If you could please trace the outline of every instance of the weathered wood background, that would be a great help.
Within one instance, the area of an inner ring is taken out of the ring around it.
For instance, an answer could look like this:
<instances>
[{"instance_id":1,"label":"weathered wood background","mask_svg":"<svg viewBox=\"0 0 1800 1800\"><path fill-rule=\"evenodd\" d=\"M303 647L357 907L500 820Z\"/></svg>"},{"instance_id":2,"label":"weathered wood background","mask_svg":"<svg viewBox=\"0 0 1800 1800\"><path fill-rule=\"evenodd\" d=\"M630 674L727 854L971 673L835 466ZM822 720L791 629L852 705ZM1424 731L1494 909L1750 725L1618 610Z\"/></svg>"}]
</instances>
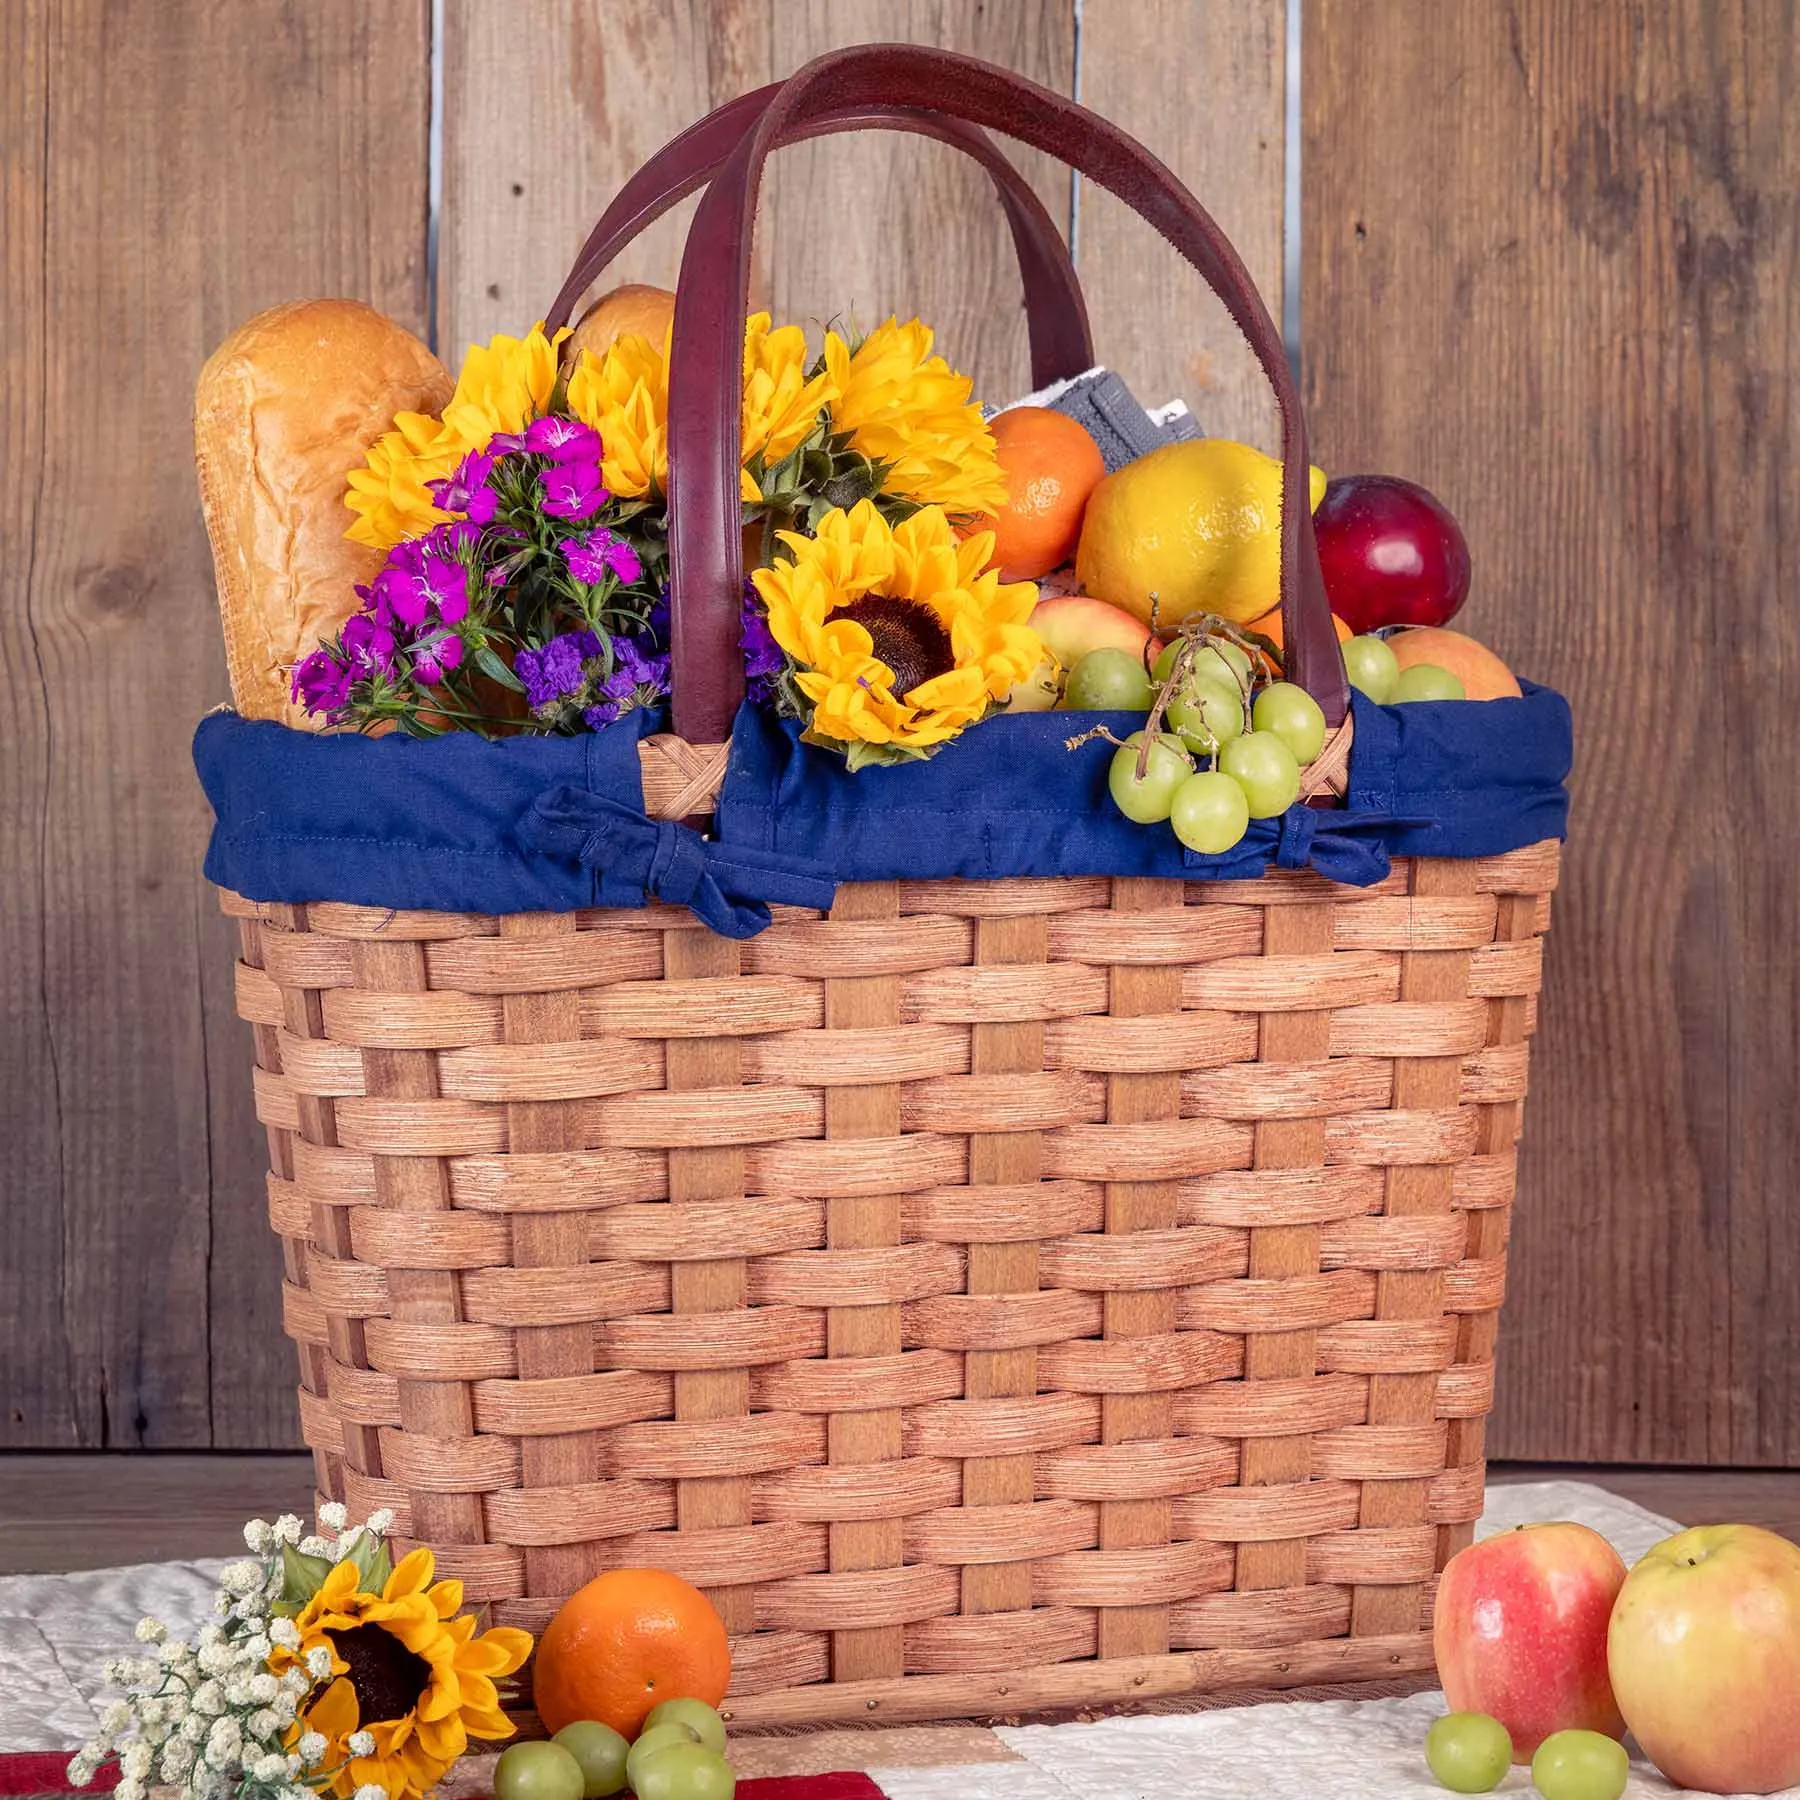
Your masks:
<instances>
[{"instance_id":1,"label":"weathered wood background","mask_svg":"<svg viewBox=\"0 0 1800 1800\"><path fill-rule=\"evenodd\" d=\"M247 313L301 293L361 295L458 354L464 342L536 317L606 196L653 148L711 106L836 44L897 36L974 51L1080 97L1140 135L1213 206L1277 309L1282 295L1283 0L1085 0L809 0L445 0L437 264L430 261L431 17L428 0L20 0L3 7L0 531L0 1447L284 1447L297 1439L243 1032L231 1012L232 941L198 875L208 818L186 758L189 731L226 688L188 449L191 383L208 349ZM1411 0L1307 0L1304 59L1304 346L1319 461L1419 477L1463 515L1478 559L1469 626L1576 701L1582 734L1576 820L1527 1139L1495 1452L1520 1457L1800 1463L1795 1269L1797 839L1788 767L1794 733L1800 132L1782 106L1798 80L1792 0L1568 0L1429 10ZM758 244L761 295L788 317L921 311L989 395L1024 384L1024 336L1004 234L979 176L942 147L880 135L798 147L779 158ZM1070 219L1102 351L1148 399L1184 392L1210 431L1268 442L1271 413L1221 312L1119 205L1034 156L1023 160L1054 214ZM671 282L686 209L635 249L621 276Z\"/></svg>"}]
</instances>

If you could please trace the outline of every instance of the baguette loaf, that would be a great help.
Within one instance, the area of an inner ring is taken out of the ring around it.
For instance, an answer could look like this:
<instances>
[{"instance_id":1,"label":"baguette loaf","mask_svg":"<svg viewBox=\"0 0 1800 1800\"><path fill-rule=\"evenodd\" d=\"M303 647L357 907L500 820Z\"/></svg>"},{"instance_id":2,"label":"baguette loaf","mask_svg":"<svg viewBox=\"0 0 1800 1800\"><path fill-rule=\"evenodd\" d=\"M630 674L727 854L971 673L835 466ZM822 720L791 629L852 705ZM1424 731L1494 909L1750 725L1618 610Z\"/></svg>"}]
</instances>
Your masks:
<instances>
[{"instance_id":1,"label":"baguette loaf","mask_svg":"<svg viewBox=\"0 0 1800 1800\"><path fill-rule=\"evenodd\" d=\"M339 628L360 604L354 587L373 579L384 552L350 542L343 534L354 520L344 503L347 476L400 411L438 412L453 393L452 379L429 349L413 335L360 301L314 300L276 306L241 325L205 363L195 391L195 444L203 511L213 556L234 703L242 715L316 728L317 722L289 700L290 667Z\"/></svg>"}]
</instances>

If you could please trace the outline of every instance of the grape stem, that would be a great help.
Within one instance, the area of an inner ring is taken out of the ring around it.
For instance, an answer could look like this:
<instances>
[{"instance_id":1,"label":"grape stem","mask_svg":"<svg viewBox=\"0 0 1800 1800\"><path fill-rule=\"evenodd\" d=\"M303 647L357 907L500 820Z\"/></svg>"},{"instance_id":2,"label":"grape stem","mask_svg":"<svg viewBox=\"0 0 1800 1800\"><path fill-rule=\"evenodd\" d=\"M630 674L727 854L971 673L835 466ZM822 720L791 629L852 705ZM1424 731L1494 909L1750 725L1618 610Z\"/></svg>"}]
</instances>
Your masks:
<instances>
[{"instance_id":1,"label":"grape stem","mask_svg":"<svg viewBox=\"0 0 1800 1800\"><path fill-rule=\"evenodd\" d=\"M1179 627L1179 643L1167 674L1158 688L1147 720L1137 761L1136 778L1141 782L1146 776L1151 747L1157 740L1168 704L1184 683L1200 651L1216 641L1229 642L1246 653L1253 669L1259 655L1276 657L1274 642L1258 633L1246 632L1222 617L1209 613L1190 615ZM1240 673L1224 658L1239 692L1243 731L1251 727L1250 703L1254 680ZM1216 767L1218 748L1216 738L1209 760Z\"/></svg>"}]
</instances>

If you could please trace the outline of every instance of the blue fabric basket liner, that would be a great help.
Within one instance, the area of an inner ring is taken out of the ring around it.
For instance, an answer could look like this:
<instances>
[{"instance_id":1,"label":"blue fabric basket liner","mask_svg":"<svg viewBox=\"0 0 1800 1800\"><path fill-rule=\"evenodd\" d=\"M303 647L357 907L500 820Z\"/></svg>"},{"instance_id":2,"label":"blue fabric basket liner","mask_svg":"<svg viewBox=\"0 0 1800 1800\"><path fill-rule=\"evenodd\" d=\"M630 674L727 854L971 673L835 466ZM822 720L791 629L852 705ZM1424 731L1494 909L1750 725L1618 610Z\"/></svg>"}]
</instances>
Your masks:
<instances>
[{"instance_id":1,"label":"blue fabric basket liner","mask_svg":"<svg viewBox=\"0 0 1800 1800\"><path fill-rule=\"evenodd\" d=\"M645 816L636 744L661 721L643 712L592 736L485 740L463 733L430 740L311 734L222 712L201 721L193 749L216 818L205 869L215 883L255 901L337 901L381 907L489 914L642 905L651 897L689 906L716 931L747 937L769 922L769 903L826 907L837 881L1111 875L1251 879L1270 867L1307 868L1356 886L1380 882L1395 856L1489 857L1565 834L1572 739L1570 709L1557 692L1528 683L1521 699L1377 706L1358 693L1345 805L1327 810L1297 803L1280 819L1254 822L1240 845L1216 858L1185 850L1168 825L1138 826L1120 816L1105 789L1112 747L1098 740L1070 750L1067 740L1103 720L1121 737L1142 721L1130 716L1058 712L998 717L978 725L929 761L849 772L834 754L800 743L797 727L747 705L738 714L713 836Z\"/></svg>"}]
</instances>

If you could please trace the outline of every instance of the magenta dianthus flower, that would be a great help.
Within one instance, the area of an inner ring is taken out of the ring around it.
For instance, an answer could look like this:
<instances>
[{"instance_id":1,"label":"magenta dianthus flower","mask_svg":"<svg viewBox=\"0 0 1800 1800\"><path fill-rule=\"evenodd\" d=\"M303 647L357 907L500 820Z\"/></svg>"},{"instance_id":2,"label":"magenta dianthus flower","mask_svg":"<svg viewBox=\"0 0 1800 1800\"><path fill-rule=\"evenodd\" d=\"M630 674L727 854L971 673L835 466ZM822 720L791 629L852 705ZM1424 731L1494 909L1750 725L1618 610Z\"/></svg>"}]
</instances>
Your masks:
<instances>
[{"instance_id":1,"label":"magenta dianthus flower","mask_svg":"<svg viewBox=\"0 0 1800 1800\"><path fill-rule=\"evenodd\" d=\"M581 538L564 538L558 545L574 578L585 583L593 584L603 581L610 574L628 585L637 581L641 574L641 561L630 544L609 529L601 528Z\"/></svg>"},{"instance_id":2,"label":"magenta dianthus flower","mask_svg":"<svg viewBox=\"0 0 1800 1800\"><path fill-rule=\"evenodd\" d=\"M541 472L539 479L544 497L540 503L542 512L548 516L576 521L586 520L611 497L602 482L600 467L598 461L574 461L553 464Z\"/></svg>"}]
</instances>

